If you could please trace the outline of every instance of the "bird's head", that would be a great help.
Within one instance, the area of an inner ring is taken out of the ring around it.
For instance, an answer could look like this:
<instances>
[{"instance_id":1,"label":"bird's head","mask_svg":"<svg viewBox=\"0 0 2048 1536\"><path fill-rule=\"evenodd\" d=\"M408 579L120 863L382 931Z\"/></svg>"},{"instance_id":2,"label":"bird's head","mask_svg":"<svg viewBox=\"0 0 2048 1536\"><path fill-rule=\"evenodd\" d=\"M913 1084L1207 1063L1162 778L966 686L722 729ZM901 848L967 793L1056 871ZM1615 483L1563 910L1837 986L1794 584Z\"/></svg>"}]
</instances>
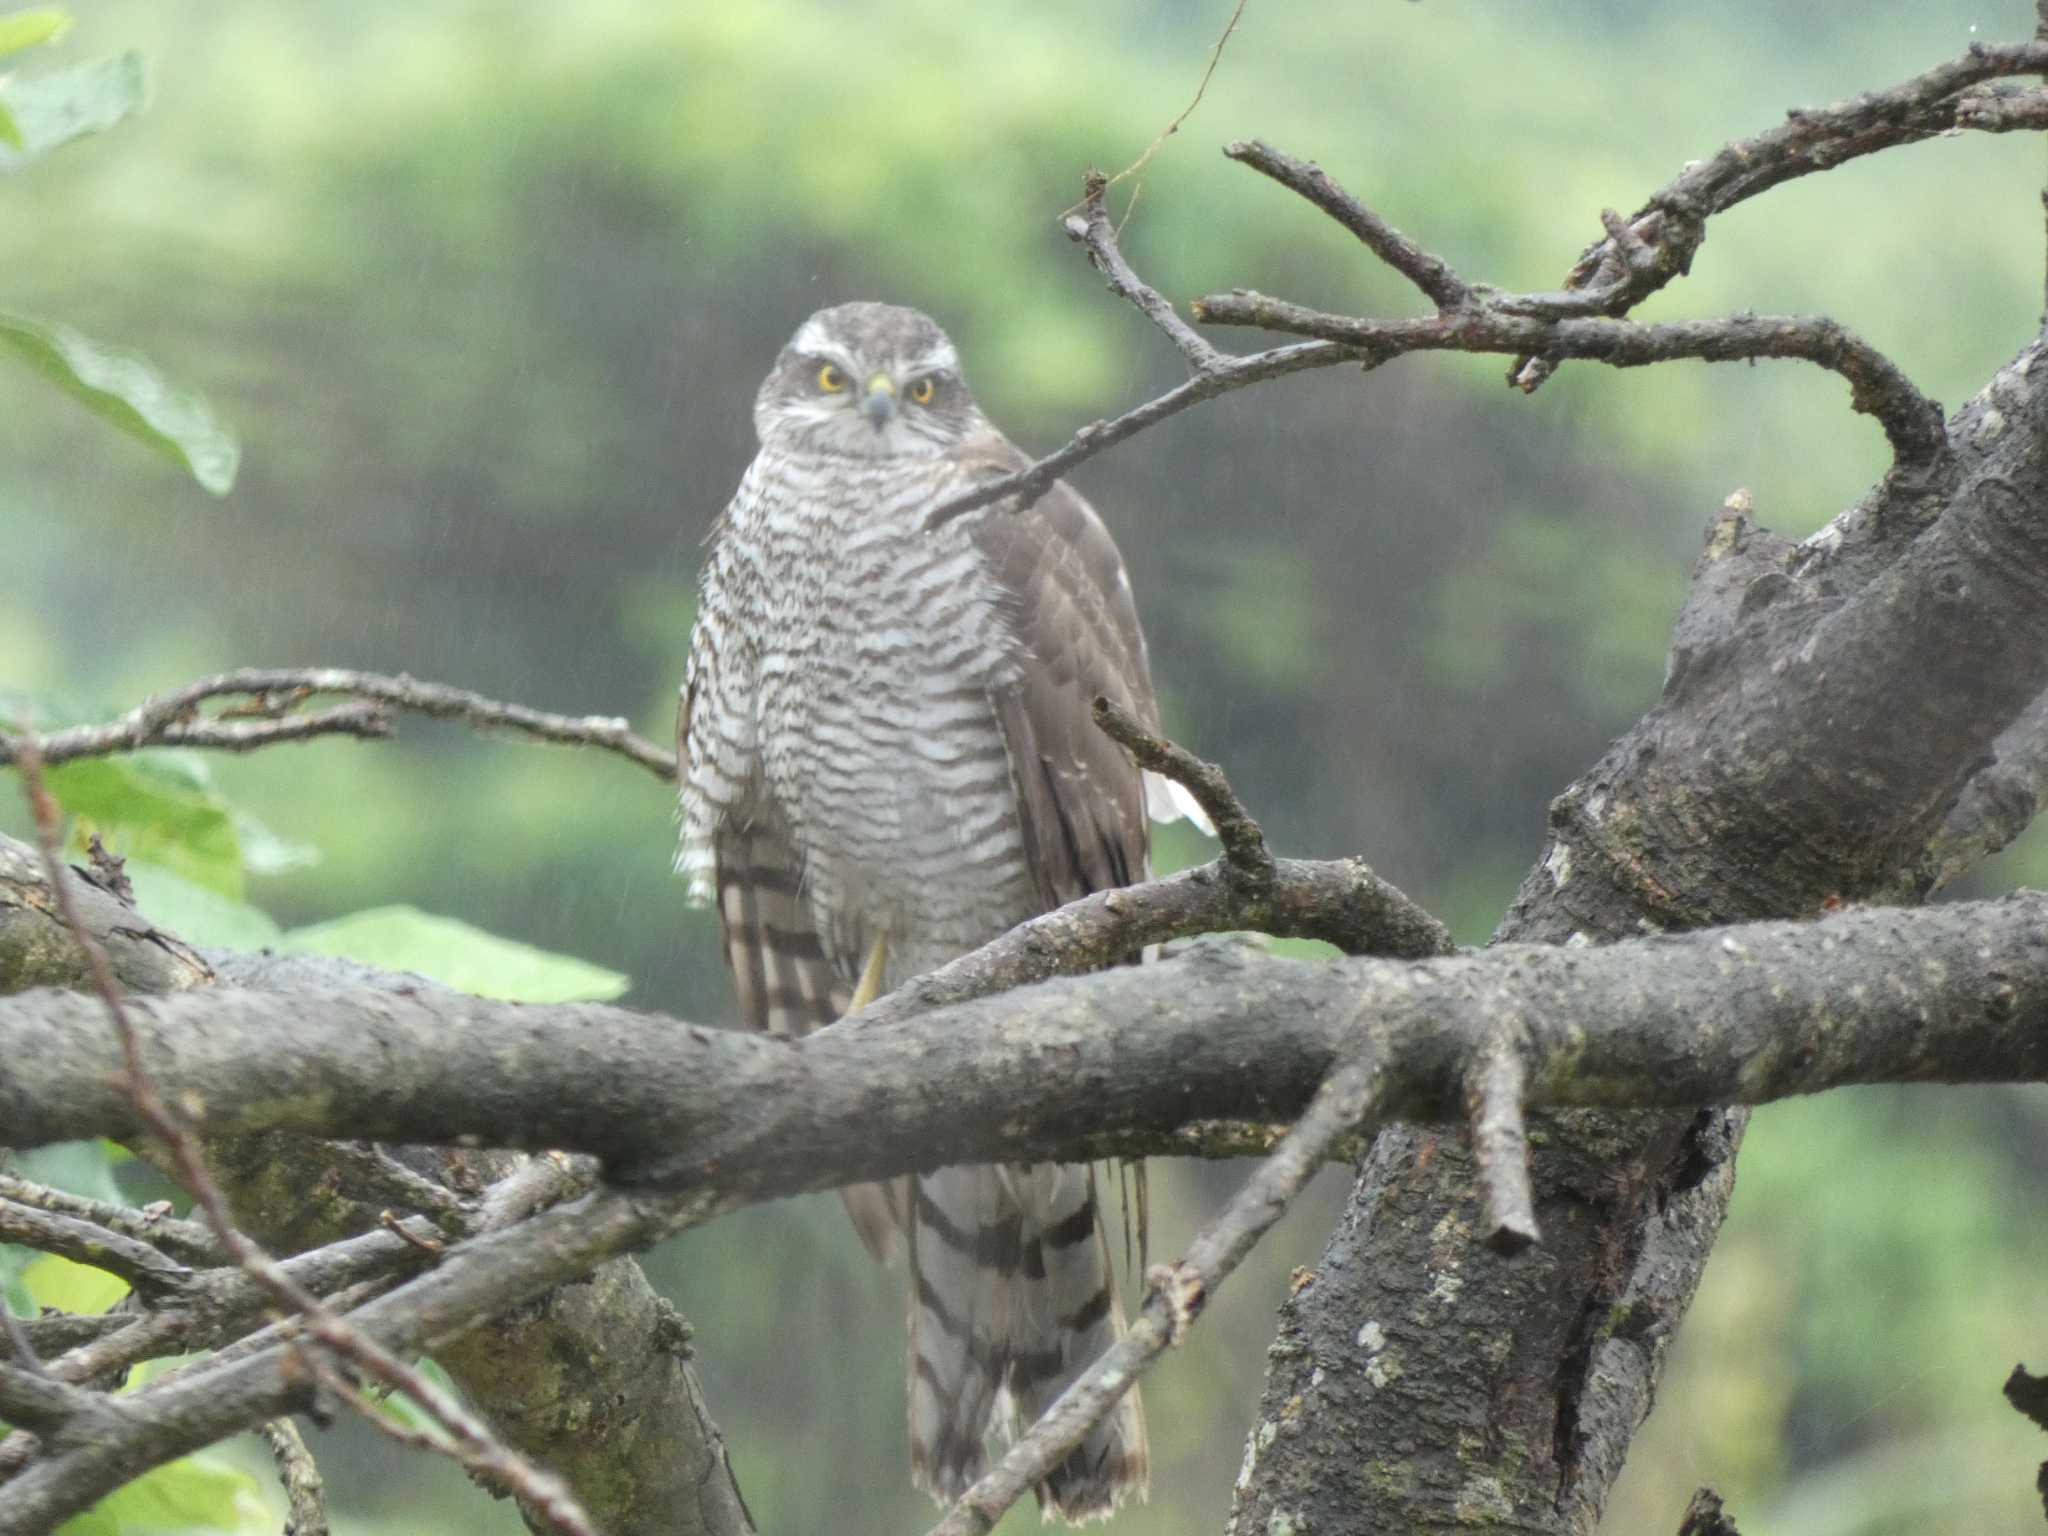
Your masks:
<instances>
[{"instance_id":1,"label":"bird's head","mask_svg":"<svg viewBox=\"0 0 2048 1536\"><path fill-rule=\"evenodd\" d=\"M918 310L872 302L855 302L817 311L800 326L757 393L754 418L761 441L795 450L860 457L931 456L944 452L981 425L979 411L967 390L953 345L936 323Z\"/></svg>"}]
</instances>

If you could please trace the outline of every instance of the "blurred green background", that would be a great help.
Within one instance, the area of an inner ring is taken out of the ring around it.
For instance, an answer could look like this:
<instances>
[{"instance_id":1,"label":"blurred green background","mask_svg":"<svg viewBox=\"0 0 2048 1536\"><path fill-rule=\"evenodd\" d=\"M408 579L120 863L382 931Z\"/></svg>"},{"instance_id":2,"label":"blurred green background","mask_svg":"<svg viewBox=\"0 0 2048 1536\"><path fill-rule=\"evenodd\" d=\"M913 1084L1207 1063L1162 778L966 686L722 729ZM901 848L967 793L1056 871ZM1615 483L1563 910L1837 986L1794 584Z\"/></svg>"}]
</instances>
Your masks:
<instances>
[{"instance_id":1,"label":"blurred green background","mask_svg":"<svg viewBox=\"0 0 2048 1536\"><path fill-rule=\"evenodd\" d=\"M750 398L777 347L811 308L859 296L919 304L952 329L990 415L1034 449L1173 382L1177 357L1098 281L1056 227L1086 167L1128 164L1187 101L1232 0L704 3L80 2L67 57L141 49L155 84L148 115L0 181L0 301L137 347L235 423L245 448L239 488L220 502L20 369L0 370L0 686L64 717L106 718L150 693L232 665L338 665L413 674L556 710L626 714L657 739L670 735L700 539L751 454ZM1541 845L1544 804L1656 697L1667 630L1704 523L1738 485L1780 532L1813 529L1882 472L1881 439L1832 377L1795 365L1566 371L1532 400L1501 387L1502 360L1435 357L1285 381L1190 412L1080 471L1131 563L1173 732L1223 764L1285 852L1362 855L1479 942ZM1308 156L1475 279L1551 287L1617 209L1731 137L2034 26L2028 0L1635 3L1631 0L1254 0L1199 110L1145 171L1125 242L1140 271L1177 299L1240 283L1316 304L1409 314L1413 296L1314 213L1215 152L1252 135ZM1733 1218L1607 1522L1613 1533L1672 1530L1694 1484L1715 1482L1746 1527L1777 1536L1978 1533L2037 1523L2038 1436L1997 1395L2014 1360L2048 1361L2037 1183L2048 1153L2041 1093L1860 1092L1763 1111L1750 1134ZM223 794L320 860L251 880L249 897L289 926L403 901L630 975L633 1003L715 1021L731 1015L708 915L683 909L663 788L623 762L407 722L397 745L319 744L208 764ZM1795 184L1716 222L1694 273L1645 314L1827 310L1956 405L2032 335L2042 303L2041 145L2022 135L1936 141ZM899 1277L869 1266L831 1198L746 1212L649 1258L697 1329L701 1372L764 1530L916 1530L928 1512L903 1475ZM1288 1268L1312 1261L1345 1188L1332 1173L1147 1384L1158 1473L1153 1503L1115 1529L1157 1533L1219 1526ZM351 1533L518 1529L451 1471L344 1427L315 1440ZM1167 1165L1155 1246L1170 1252L1241 1170ZM2030 838L1975 888L2041 880L2048 843ZM1166 866L1207 856L1185 835L1161 847Z\"/></svg>"}]
</instances>

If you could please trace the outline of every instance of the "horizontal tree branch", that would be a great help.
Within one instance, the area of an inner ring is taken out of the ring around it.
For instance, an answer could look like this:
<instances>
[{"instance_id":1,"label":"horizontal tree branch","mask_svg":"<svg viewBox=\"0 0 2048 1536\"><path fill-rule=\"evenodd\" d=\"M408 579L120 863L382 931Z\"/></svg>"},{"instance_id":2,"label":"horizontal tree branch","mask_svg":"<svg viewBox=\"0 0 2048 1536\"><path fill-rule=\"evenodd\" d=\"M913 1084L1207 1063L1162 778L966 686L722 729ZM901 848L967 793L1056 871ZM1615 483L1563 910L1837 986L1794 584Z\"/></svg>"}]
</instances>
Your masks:
<instances>
[{"instance_id":1,"label":"horizontal tree branch","mask_svg":"<svg viewBox=\"0 0 2048 1536\"><path fill-rule=\"evenodd\" d=\"M1688 359L1717 362L1778 358L1803 359L1838 374L1850 384L1852 408L1878 420L1899 463L1909 468L1925 467L1944 457L1948 445L1941 413L1891 361L1840 324L1824 317L1732 315L1714 319L1646 324L1601 316L1549 319L1482 302L1455 313L1423 319L1374 320L1320 312L1245 290L1198 299L1196 317L1213 324L1254 326L1318 339L1355 349L1370 367L1413 352L1450 351L1595 361L1622 369Z\"/></svg>"},{"instance_id":2,"label":"horizontal tree branch","mask_svg":"<svg viewBox=\"0 0 2048 1536\"><path fill-rule=\"evenodd\" d=\"M208 677L145 701L112 723L70 728L38 735L41 759L49 765L163 744L246 750L280 741L334 733L379 737L391 734L389 719L380 712L341 708L299 717L289 712L318 695L339 695L441 719L459 720L481 730L504 729L556 744L593 747L619 754L667 781L676 778L676 755L636 735L623 717L561 715L492 699L470 691L417 679L336 668L246 668ZM200 716L200 705L224 697L245 701L211 716ZM15 762L15 749L0 735L0 765Z\"/></svg>"},{"instance_id":3,"label":"horizontal tree branch","mask_svg":"<svg viewBox=\"0 0 2048 1536\"><path fill-rule=\"evenodd\" d=\"M35 1183L0 1170L0 1199L66 1216L74 1216L145 1243L193 1266L210 1266L224 1262L218 1243L202 1223L171 1216L169 1203L143 1210L88 1198Z\"/></svg>"},{"instance_id":4,"label":"horizontal tree branch","mask_svg":"<svg viewBox=\"0 0 2048 1536\"><path fill-rule=\"evenodd\" d=\"M164 1092L203 1107L202 1124L215 1135L267 1130L584 1149L605 1159L614 1176L713 1191L723 1200L755 1200L950 1164L1150 1152L1197 1119L1292 1119L1336 1063L1369 1049L1384 1062L1390 1115L1433 1120L1462 1116L1465 1074L1512 1022L1531 1106L1750 1103L1857 1082L2038 1080L2048 1072L2048 955L2036 942L2048 897L2030 894L1933 910L1854 909L1814 925L1764 924L1587 949L1518 946L1418 963L1284 960L1234 942L1204 944L1159 965L1061 980L900 1020L855 1022L791 1042L590 1005L518 1006L454 994L213 992L131 1002L146 1058ZM0 1120L19 1144L137 1131L133 1110L108 1080L116 1058L88 998L40 991L0 1001ZM290 1018L291 1051L274 1045Z\"/></svg>"}]
</instances>

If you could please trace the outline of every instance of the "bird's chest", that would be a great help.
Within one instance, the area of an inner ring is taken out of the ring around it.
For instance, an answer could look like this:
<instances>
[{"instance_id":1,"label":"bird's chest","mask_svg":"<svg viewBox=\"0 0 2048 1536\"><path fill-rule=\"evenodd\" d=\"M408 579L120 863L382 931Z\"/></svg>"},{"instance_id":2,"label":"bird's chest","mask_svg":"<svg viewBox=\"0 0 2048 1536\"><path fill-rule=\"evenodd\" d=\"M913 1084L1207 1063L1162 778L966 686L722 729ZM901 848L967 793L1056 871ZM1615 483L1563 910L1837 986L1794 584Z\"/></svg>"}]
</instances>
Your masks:
<instances>
[{"instance_id":1,"label":"bird's chest","mask_svg":"<svg viewBox=\"0 0 2048 1536\"><path fill-rule=\"evenodd\" d=\"M985 837L992 822L1015 820L1008 759L990 693L1013 677L1018 662L995 584L977 548L957 526L925 533L916 515L878 516L871 506L864 517L818 519L792 542L771 564L785 576L764 586L766 614L759 658L759 738L765 784L802 848L810 881L840 888L849 898L900 906L904 890L956 867L964 843Z\"/></svg>"}]
</instances>

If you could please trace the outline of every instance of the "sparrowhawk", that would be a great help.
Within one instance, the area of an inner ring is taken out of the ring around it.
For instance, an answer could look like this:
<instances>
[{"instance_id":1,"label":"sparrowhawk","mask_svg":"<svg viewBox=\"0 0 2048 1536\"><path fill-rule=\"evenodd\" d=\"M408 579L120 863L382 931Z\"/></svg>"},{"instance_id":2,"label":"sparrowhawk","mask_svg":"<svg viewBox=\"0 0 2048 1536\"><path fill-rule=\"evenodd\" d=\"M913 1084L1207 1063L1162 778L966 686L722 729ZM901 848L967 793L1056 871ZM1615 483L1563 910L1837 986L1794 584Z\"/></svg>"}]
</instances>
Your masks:
<instances>
[{"instance_id":1,"label":"sparrowhawk","mask_svg":"<svg viewBox=\"0 0 2048 1536\"><path fill-rule=\"evenodd\" d=\"M928 529L927 515L948 498L1028 462L975 405L948 337L920 311L855 302L814 313L781 352L754 402L760 449L711 533L681 699L682 865L716 905L744 1022L776 1033L800 1034L1065 902L1148 876L1148 810L1166 820L1187 802L1133 766L1090 717L1098 693L1157 723L1145 645L1121 555L1091 506L1061 483L1024 511L1008 500ZM987 1468L986 1435L1026 1427L1124 1327L1089 1169L1082 1165L947 1168L846 1195L857 1228L878 1257L906 1242L912 1282L908 1425L914 1481L944 1501L958 1496ZM1143 1408L1134 1389L1039 1489L1041 1505L1073 1521L1101 1515L1147 1484Z\"/></svg>"}]
</instances>

